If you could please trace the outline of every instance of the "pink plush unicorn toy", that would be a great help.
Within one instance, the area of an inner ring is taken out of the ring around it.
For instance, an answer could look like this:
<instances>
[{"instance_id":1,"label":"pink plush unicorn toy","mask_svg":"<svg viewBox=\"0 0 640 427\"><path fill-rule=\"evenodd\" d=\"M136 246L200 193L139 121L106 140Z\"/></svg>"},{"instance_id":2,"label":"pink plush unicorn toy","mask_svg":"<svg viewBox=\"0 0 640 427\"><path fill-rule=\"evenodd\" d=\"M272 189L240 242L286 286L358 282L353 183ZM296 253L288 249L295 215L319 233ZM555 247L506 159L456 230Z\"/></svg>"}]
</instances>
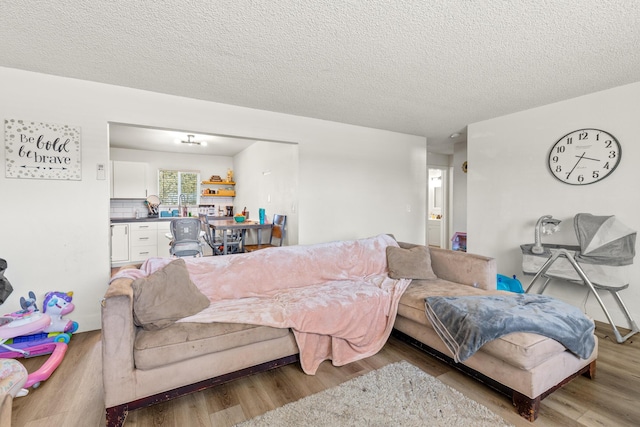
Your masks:
<instances>
[{"instance_id":1,"label":"pink plush unicorn toy","mask_svg":"<svg viewBox=\"0 0 640 427\"><path fill-rule=\"evenodd\" d=\"M73 311L75 307L72 301L73 292L69 292L65 293L61 292L47 292L43 302L43 312L48 314L51 318L51 325L45 329L44 332L57 332L74 333L78 328L78 323L61 317Z\"/></svg>"}]
</instances>

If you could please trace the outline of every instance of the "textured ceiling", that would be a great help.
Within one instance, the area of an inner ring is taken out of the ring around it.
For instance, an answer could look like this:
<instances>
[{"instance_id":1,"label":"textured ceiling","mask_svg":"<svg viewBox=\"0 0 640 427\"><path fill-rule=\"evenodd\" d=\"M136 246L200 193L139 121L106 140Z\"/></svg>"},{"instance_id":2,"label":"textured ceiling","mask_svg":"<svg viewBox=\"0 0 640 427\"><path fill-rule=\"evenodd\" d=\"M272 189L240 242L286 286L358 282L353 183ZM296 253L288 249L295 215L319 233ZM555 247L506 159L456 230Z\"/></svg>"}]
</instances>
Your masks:
<instances>
[{"instance_id":1,"label":"textured ceiling","mask_svg":"<svg viewBox=\"0 0 640 427\"><path fill-rule=\"evenodd\" d=\"M0 66L22 69L231 104L426 136L431 152L452 153L453 132L463 132L467 124L629 83L640 81L640 2L633 0L516 0L506 1L442 0L301 0L193 0L141 1L70 0L2 1L0 17Z\"/></svg>"}]
</instances>

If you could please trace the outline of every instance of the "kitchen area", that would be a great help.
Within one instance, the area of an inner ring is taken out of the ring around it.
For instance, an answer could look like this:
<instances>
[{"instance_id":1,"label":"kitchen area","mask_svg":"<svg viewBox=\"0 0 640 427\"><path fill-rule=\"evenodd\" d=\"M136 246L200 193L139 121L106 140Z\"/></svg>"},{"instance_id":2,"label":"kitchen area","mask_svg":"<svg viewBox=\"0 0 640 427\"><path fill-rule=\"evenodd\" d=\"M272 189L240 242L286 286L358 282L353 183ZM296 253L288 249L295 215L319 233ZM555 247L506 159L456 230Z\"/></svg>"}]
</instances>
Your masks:
<instances>
[{"instance_id":1,"label":"kitchen area","mask_svg":"<svg viewBox=\"0 0 640 427\"><path fill-rule=\"evenodd\" d=\"M141 262L150 257L168 257L170 246L170 221L176 217L206 214L210 220L232 219L234 212L245 210L257 218L258 209L265 208L268 218L277 213L287 215L287 244L297 244L297 144L243 139L226 139L213 135L204 135L118 124L110 124L110 189L111 267ZM178 180L178 186L186 196L176 197L176 185L175 176Z\"/></svg>"}]
</instances>

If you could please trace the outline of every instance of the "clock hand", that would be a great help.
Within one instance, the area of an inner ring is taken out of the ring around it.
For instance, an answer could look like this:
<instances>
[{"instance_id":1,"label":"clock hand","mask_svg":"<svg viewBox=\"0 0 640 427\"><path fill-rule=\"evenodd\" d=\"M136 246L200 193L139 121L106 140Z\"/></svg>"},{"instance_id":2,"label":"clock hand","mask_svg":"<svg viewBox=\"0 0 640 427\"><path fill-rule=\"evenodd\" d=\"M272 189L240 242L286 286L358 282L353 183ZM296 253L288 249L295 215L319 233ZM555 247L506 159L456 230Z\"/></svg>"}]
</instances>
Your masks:
<instances>
[{"instance_id":1,"label":"clock hand","mask_svg":"<svg viewBox=\"0 0 640 427\"><path fill-rule=\"evenodd\" d=\"M600 159L596 159L587 157L584 157L584 153L585 154L584 152L582 156L574 156L576 157L580 157L581 159L583 158L587 160L600 161Z\"/></svg>"},{"instance_id":2,"label":"clock hand","mask_svg":"<svg viewBox=\"0 0 640 427\"><path fill-rule=\"evenodd\" d=\"M585 151L579 158L578 160L574 166L568 174L567 173L566 179L568 179L571 174L575 169L579 163L584 157L586 153ZM576 157L578 157L577 155Z\"/></svg>"}]
</instances>

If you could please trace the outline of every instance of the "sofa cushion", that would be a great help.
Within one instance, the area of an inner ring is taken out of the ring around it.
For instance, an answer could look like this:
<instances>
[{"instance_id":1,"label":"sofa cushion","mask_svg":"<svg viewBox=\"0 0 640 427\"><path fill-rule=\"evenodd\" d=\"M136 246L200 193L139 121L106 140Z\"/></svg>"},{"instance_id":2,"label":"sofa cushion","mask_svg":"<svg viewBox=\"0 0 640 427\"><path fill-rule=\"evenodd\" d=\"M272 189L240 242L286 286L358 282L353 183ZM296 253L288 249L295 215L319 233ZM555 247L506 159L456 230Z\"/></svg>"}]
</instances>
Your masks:
<instances>
[{"instance_id":1,"label":"sofa cushion","mask_svg":"<svg viewBox=\"0 0 640 427\"><path fill-rule=\"evenodd\" d=\"M386 248L387 261L389 273L387 274L393 279L411 279L434 280L437 278L432 269L429 248L421 245L407 249L398 247L390 246Z\"/></svg>"},{"instance_id":2,"label":"sofa cushion","mask_svg":"<svg viewBox=\"0 0 640 427\"><path fill-rule=\"evenodd\" d=\"M566 351L565 346L554 340L534 333L511 333L487 343L479 350L520 369L528 370L542 363L557 354ZM433 329L432 325L426 316L425 309L425 298L432 296L452 296L475 295L508 294L504 291L489 291L439 279L434 281L414 280L402 296L398 309L398 315Z\"/></svg>"},{"instance_id":3,"label":"sofa cushion","mask_svg":"<svg viewBox=\"0 0 640 427\"><path fill-rule=\"evenodd\" d=\"M135 280L132 284L133 292L133 308L134 322L137 326L141 326L147 330L157 330L171 325L177 320L197 313L208 307L210 303L207 297L201 293L191 281L184 259L177 259L147 277Z\"/></svg>"},{"instance_id":4,"label":"sofa cushion","mask_svg":"<svg viewBox=\"0 0 640 427\"><path fill-rule=\"evenodd\" d=\"M146 370L186 360L206 354L218 352L259 342L279 338L291 333L289 329L253 325L230 323L194 323L178 322L160 330L150 331L138 328L134 345L134 362L137 369Z\"/></svg>"}]
</instances>

